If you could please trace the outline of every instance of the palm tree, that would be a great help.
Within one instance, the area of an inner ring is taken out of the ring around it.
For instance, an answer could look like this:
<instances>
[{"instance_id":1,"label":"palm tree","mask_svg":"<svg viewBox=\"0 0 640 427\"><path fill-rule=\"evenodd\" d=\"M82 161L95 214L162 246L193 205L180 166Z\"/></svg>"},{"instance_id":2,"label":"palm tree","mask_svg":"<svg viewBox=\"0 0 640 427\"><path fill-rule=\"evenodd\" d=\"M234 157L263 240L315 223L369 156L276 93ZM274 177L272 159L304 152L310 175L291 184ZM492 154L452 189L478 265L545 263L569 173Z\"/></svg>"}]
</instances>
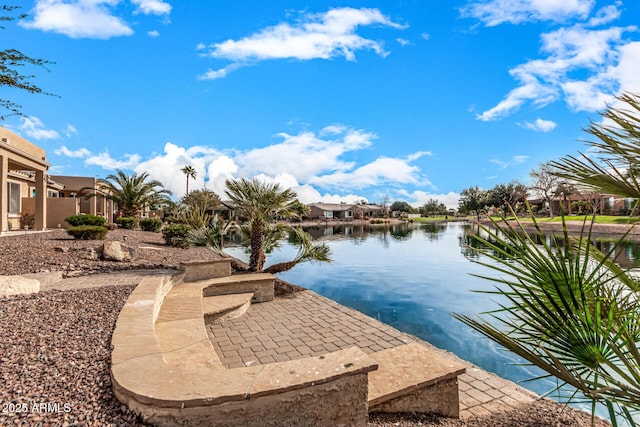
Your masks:
<instances>
[{"instance_id":1,"label":"palm tree","mask_svg":"<svg viewBox=\"0 0 640 427\"><path fill-rule=\"evenodd\" d=\"M93 193L87 194L87 198L95 197L99 194L112 201L117 204L122 216L129 217L139 218L145 206L150 206L156 204L160 204L166 201L171 192L163 187L162 183L156 180L148 180L149 177L147 172L140 174L127 175L122 170L117 170L115 174L108 175L106 178L97 180L97 188L93 189Z\"/></svg>"},{"instance_id":2,"label":"palm tree","mask_svg":"<svg viewBox=\"0 0 640 427\"><path fill-rule=\"evenodd\" d=\"M188 165L185 165L181 170L186 176L186 193L184 194L188 195L189 193L189 178L191 178L195 179L197 175L197 171L192 166Z\"/></svg>"},{"instance_id":3,"label":"palm tree","mask_svg":"<svg viewBox=\"0 0 640 427\"><path fill-rule=\"evenodd\" d=\"M240 215L245 217L250 225L250 253L249 271L262 271L266 259L263 245L264 239L265 225L276 218L287 218L295 216L293 209L296 198L296 193L289 189L282 189L277 183L267 184L256 179L250 180L243 178L237 180L227 180L225 193Z\"/></svg>"},{"instance_id":4,"label":"palm tree","mask_svg":"<svg viewBox=\"0 0 640 427\"><path fill-rule=\"evenodd\" d=\"M305 262L331 262L329 255L329 247L324 244L316 245L313 244L311 235L303 231L301 227L295 227L290 229L293 242L298 246L298 252L296 256L293 260L274 264L266 268L263 272L275 274L287 271L299 264Z\"/></svg>"},{"instance_id":5,"label":"palm tree","mask_svg":"<svg viewBox=\"0 0 640 427\"><path fill-rule=\"evenodd\" d=\"M226 194L241 216L246 217L246 223L240 226L239 230L246 238L250 252L249 271L263 271L271 273L277 273L286 271L303 262L309 261L330 262L329 249L325 244L313 245L311 236L300 228L294 228L283 223L274 224L274 219L296 219L299 215L301 203L297 201L295 192L289 189L283 189L277 184L267 184L255 179L251 180L226 180ZM288 235L299 248L297 256L292 261L279 263L264 269L266 253L277 247L279 242Z\"/></svg>"}]
</instances>

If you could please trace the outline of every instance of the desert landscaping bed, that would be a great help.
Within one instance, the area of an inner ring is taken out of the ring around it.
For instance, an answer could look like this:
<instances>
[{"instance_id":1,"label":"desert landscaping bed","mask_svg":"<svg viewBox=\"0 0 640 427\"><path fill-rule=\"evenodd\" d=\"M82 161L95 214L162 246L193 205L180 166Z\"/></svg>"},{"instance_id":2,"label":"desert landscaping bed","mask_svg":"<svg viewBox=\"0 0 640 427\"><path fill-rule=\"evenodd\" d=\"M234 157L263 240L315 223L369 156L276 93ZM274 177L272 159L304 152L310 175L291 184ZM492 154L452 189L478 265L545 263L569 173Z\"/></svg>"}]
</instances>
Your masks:
<instances>
[{"instance_id":1,"label":"desert landscaping bed","mask_svg":"<svg viewBox=\"0 0 640 427\"><path fill-rule=\"evenodd\" d=\"M0 298L0 383L0 425L49 426L69 425L104 426L146 426L113 396L109 374L110 358L110 341L118 314L132 290L132 286L110 286L100 288L42 292L38 294ZM130 263L107 262L83 257L101 243L74 241L62 231L0 238L0 274L5 275L63 270L66 276L108 272L115 270L149 268L177 268L180 262L197 259L216 259L212 252L202 248L180 249L165 247L160 234L119 230L109 232L108 239L123 241L136 249L137 257ZM419 414L375 415L370 418L370 426L569 426L591 426L590 415L545 400L502 415L461 421ZM285 293L296 289L285 285L280 291ZM599 420L597 426L607 425Z\"/></svg>"}]
</instances>

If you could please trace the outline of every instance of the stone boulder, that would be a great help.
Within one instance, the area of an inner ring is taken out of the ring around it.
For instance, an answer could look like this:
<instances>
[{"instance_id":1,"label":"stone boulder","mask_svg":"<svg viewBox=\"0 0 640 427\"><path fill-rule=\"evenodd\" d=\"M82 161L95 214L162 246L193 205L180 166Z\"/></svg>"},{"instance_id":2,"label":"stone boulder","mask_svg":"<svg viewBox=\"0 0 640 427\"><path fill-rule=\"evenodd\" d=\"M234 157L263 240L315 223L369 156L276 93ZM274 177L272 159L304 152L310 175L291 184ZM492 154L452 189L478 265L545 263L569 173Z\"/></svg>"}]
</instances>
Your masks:
<instances>
[{"instance_id":1,"label":"stone boulder","mask_svg":"<svg viewBox=\"0 0 640 427\"><path fill-rule=\"evenodd\" d=\"M15 295L37 293L40 289L40 282L36 279L13 275L14 276L0 276L0 296L10 296Z\"/></svg>"},{"instance_id":2,"label":"stone boulder","mask_svg":"<svg viewBox=\"0 0 640 427\"><path fill-rule=\"evenodd\" d=\"M105 241L103 247L102 254L102 258L106 261L110 261L127 262L132 260L135 256L135 250L131 247L125 245L118 241Z\"/></svg>"}]
</instances>

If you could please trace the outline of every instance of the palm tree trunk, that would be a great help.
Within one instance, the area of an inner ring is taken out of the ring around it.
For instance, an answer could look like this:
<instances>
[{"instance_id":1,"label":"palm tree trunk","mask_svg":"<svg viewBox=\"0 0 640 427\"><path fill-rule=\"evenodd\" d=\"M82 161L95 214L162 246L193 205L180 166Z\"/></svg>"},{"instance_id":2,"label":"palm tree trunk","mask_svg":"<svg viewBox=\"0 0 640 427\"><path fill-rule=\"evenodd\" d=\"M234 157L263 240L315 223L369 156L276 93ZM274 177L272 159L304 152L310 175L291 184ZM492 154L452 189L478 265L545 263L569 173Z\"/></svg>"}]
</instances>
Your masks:
<instances>
[{"instance_id":1,"label":"palm tree trunk","mask_svg":"<svg viewBox=\"0 0 640 427\"><path fill-rule=\"evenodd\" d=\"M265 255L263 249L263 242L264 224L262 220L255 220L251 226L250 239L250 244L251 250L249 266L249 270L253 272L260 271L263 269L265 261Z\"/></svg>"},{"instance_id":2,"label":"palm tree trunk","mask_svg":"<svg viewBox=\"0 0 640 427\"><path fill-rule=\"evenodd\" d=\"M272 265L265 269L264 272L274 274L284 272L289 270L296 266L299 263L295 261L290 261L288 262L283 262Z\"/></svg>"}]
</instances>

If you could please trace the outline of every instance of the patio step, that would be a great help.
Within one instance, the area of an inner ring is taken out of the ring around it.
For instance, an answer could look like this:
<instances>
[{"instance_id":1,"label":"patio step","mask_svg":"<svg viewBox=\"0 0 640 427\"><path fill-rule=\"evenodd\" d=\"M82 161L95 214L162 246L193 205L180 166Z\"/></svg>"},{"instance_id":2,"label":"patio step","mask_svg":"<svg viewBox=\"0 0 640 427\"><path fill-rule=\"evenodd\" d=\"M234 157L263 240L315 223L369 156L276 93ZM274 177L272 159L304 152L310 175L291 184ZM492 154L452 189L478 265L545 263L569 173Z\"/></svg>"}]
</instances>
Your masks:
<instances>
[{"instance_id":1,"label":"patio step","mask_svg":"<svg viewBox=\"0 0 640 427\"><path fill-rule=\"evenodd\" d=\"M370 354L369 356L378 363L378 370L369 373L368 397L369 401L369 412L408 412L431 413L452 417L459 417L459 401L457 377L466 371L462 363L443 357L439 352L419 343L412 343Z\"/></svg>"},{"instance_id":2,"label":"patio step","mask_svg":"<svg viewBox=\"0 0 640 427\"><path fill-rule=\"evenodd\" d=\"M204 297L217 296L244 293L254 293L252 303L256 303L270 301L274 300L274 284L275 278L273 275L265 273L253 273L249 274L239 274L226 277L213 278L196 282L202 286Z\"/></svg>"},{"instance_id":3,"label":"patio step","mask_svg":"<svg viewBox=\"0 0 640 427\"><path fill-rule=\"evenodd\" d=\"M252 292L245 293L224 295L203 297L202 304L203 313L207 321L220 321L232 319L239 317L244 314L251 304L254 293Z\"/></svg>"}]
</instances>

